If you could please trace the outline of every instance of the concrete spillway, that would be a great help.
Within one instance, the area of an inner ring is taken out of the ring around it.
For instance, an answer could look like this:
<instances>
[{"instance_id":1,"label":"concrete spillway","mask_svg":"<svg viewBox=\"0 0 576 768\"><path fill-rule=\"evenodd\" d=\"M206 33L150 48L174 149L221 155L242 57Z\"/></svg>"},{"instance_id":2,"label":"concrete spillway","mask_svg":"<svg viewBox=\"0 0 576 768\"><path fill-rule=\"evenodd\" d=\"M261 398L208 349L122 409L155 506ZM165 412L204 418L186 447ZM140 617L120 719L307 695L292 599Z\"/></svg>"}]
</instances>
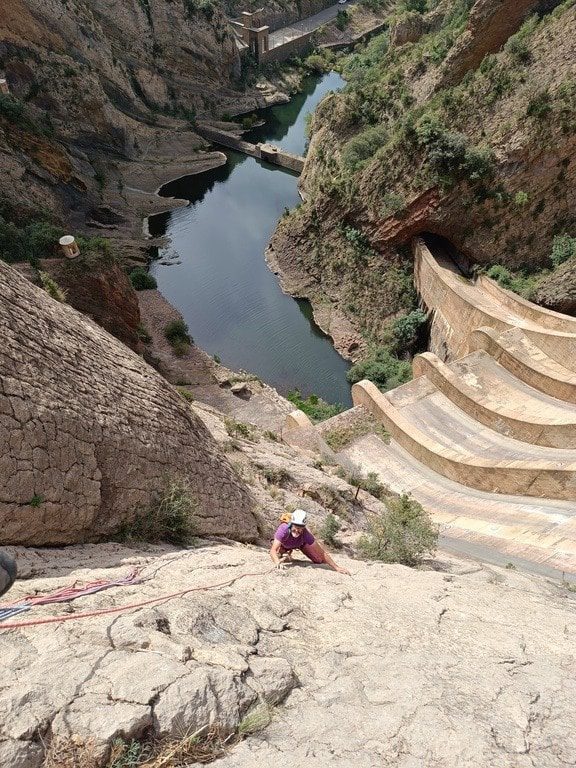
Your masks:
<instances>
[{"instance_id":1,"label":"concrete spillway","mask_svg":"<svg viewBox=\"0 0 576 768\"><path fill-rule=\"evenodd\" d=\"M414 381L383 394L370 382L361 382L352 388L357 413L367 410L384 425L392 438L388 444L375 434L361 437L341 452L338 458L366 472L373 471L395 492L410 492L431 514L455 549L528 562L535 568L576 573L576 331L576 319L546 310L506 291L485 276L474 282L462 276L442 250L432 252L421 239L414 245L416 286L425 305L432 315L432 351L414 358ZM300 430L286 431L287 439L302 443L302 435L312 427L300 424Z\"/></svg>"}]
</instances>

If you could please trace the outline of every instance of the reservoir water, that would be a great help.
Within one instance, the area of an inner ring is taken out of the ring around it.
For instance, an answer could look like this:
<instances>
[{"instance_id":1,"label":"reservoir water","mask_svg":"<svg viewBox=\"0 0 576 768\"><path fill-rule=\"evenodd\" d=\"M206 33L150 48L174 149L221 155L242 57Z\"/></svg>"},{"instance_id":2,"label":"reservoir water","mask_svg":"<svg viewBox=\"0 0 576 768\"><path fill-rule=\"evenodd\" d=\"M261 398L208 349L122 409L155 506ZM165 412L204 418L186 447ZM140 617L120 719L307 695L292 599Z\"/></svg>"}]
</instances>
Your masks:
<instances>
[{"instance_id":1,"label":"reservoir water","mask_svg":"<svg viewBox=\"0 0 576 768\"><path fill-rule=\"evenodd\" d=\"M205 173L182 178L163 187L161 194L190 200L187 207L149 218L152 235L168 235L171 244L159 251L159 259L150 266L161 292L182 314L196 343L231 368L253 372L284 394L297 387L305 396L314 393L333 403L351 404L350 389L345 377L349 364L336 353L330 341L313 322L310 304L284 295L264 259L265 250L282 212L298 204L297 177L285 171L232 151L227 151L227 164ZM319 78L308 78L302 91L288 104L259 111L266 124L244 135L248 141L269 141L298 154L305 153L305 119L327 92L342 87L343 81L335 72Z\"/></svg>"}]
</instances>

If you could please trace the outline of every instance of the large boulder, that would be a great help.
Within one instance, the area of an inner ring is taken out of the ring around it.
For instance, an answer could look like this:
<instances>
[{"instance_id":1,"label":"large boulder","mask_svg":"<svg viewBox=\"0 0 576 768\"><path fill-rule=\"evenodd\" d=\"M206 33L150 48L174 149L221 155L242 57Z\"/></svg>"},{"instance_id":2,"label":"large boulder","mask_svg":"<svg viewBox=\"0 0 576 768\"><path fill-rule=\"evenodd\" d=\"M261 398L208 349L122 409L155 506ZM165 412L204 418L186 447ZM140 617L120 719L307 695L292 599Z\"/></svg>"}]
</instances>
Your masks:
<instances>
[{"instance_id":1,"label":"large boulder","mask_svg":"<svg viewBox=\"0 0 576 768\"><path fill-rule=\"evenodd\" d=\"M101 328L70 307L59 303L0 261L0 325L2 340L0 359L0 543L50 545L102 539L149 506L172 480L186 480L196 501L196 526L199 533L223 535L240 540L254 540L258 534L253 498L245 485L218 450L208 431L175 390L145 362Z\"/></svg>"},{"instance_id":2,"label":"large boulder","mask_svg":"<svg viewBox=\"0 0 576 768\"><path fill-rule=\"evenodd\" d=\"M550 309L566 314L572 315L576 315L576 259L571 259L552 273L540 283L534 298L539 303Z\"/></svg>"},{"instance_id":3,"label":"large boulder","mask_svg":"<svg viewBox=\"0 0 576 768\"><path fill-rule=\"evenodd\" d=\"M3 552L0 552L0 596L10 589L14 582L17 574L17 570L16 561L10 556Z\"/></svg>"}]
</instances>

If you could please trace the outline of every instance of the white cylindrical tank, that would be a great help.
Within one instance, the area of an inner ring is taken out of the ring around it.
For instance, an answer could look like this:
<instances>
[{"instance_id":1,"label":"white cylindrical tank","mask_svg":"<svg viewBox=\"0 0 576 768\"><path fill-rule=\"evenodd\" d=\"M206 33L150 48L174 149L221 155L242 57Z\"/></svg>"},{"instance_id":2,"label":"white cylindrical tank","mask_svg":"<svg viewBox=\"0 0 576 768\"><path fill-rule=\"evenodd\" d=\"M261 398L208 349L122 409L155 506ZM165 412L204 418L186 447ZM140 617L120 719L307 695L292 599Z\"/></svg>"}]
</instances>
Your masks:
<instances>
[{"instance_id":1,"label":"white cylindrical tank","mask_svg":"<svg viewBox=\"0 0 576 768\"><path fill-rule=\"evenodd\" d=\"M77 243L72 235L65 235L59 239L59 244L64 255L65 256L70 259L75 258L80 255L80 250Z\"/></svg>"}]
</instances>

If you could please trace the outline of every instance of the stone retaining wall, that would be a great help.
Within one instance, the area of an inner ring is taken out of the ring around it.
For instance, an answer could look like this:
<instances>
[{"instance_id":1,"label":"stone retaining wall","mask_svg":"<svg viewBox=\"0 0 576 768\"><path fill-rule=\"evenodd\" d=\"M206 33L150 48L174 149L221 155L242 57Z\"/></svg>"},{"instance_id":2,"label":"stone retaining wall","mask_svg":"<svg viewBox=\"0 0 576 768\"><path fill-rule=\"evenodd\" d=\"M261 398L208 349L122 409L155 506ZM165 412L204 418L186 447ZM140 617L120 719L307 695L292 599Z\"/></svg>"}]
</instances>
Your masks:
<instances>
[{"instance_id":1,"label":"stone retaining wall","mask_svg":"<svg viewBox=\"0 0 576 768\"><path fill-rule=\"evenodd\" d=\"M304 168L305 158L288 152L280 148L265 144L254 145L230 133L222 131L207 125L198 125L196 131L204 138L212 142L243 153L255 158L264 160L300 174Z\"/></svg>"},{"instance_id":2,"label":"stone retaining wall","mask_svg":"<svg viewBox=\"0 0 576 768\"><path fill-rule=\"evenodd\" d=\"M261 54L261 62L267 63L284 61L294 56L301 56L311 51L314 46L312 38L316 34L317 30L313 30L300 36L275 47Z\"/></svg>"}]
</instances>

